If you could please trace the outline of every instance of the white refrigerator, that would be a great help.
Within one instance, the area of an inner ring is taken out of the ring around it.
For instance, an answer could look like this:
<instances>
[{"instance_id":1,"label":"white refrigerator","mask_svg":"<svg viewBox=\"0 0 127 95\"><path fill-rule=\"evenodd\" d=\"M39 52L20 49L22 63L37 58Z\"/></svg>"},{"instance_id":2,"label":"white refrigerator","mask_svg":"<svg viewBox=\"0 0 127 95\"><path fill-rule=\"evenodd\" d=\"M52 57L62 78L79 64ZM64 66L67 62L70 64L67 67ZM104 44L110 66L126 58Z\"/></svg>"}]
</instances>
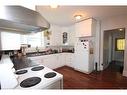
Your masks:
<instances>
[{"instance_id":1,"label":"white refrigerator","mask_svg":"<svg viewBox=\"0 0 127 95\"><path fill-rule=\"evenodd\" d=\"M75 58L74 65L74 69L87 74L91 73L94 69L94 44L92 38L91 37L89 38L77 38L77 40L75 46Z\"/></svg>"}]
</instances>

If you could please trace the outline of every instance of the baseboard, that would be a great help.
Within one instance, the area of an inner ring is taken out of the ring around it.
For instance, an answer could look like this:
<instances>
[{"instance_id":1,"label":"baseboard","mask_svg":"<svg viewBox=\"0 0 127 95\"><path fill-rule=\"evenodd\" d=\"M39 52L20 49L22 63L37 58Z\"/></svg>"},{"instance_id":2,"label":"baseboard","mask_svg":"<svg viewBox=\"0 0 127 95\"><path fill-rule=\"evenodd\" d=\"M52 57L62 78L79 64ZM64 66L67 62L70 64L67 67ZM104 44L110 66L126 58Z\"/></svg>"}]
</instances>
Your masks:
<instances>
[{"instance_id":1,"label":"baseboard","mask_svg":"<svg viewBox=\"0 0 127 95\"><path fill-rule=\"evenodd\" d=\"M123 70L123 76L127 77L127 71L125 70Z\"/></svg>"},{"instance_id":2,"label":"baseboard","mask_svg":"<svg viewBox=\"0 0 127 95\"><path fill-rule=\"evenodd\" d=\"M66 65L63 66L52 70L57 70L65 68L71 69L84 74L88 74L92 73L92 71L90 72L82 71L76 68L71 67Z\"/></svg>"},{"instance_id":3,"label":"baseboard","mask_svg":"<svg viewBox=\"0 0 127 95\"><path fill-rule=\"evenodd\" d=\"M87 74L90 74L91 72L84 71L77 68L74 68L74 70Z\"/></svg>"},{"instance_id":4,"label":"baseboard","mask_svg":"<svg viewBox=\"0 0 127 95\"><path fill-rule=\"evenodd\" d=\"M56 70L60 69L65 68L65 67L71 69L75 69L69 66L65 65L54 69L52 70Z\"/></svg>"}]
</instances>

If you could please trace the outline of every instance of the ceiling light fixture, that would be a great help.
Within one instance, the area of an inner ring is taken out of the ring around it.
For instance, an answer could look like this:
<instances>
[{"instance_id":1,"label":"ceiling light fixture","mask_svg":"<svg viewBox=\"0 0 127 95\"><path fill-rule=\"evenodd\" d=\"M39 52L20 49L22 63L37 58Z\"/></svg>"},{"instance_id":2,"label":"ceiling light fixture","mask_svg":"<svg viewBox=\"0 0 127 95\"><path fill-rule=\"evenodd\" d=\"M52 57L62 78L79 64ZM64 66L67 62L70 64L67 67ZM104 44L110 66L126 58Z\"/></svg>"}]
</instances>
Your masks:
<instances>
[{"instance_id":1,"label":"ceiling light fixture","mask_svg":"<svg viewBox=\"0 0 127 95\"><path fill-rule=\"evenodd\" d=\"M82 17L82 15L76 15L74 16L76 20L80 20Z\"/></svg>"},{"instance_id":2,"label":"ceiling light fixture","mask_svg":"<svg viewBox=\"0 0 127 95\"><path fill-rule=\"evenodd\" d=\"M123 31L124 30L120 28L119 31Z\"/></svg>"},{"instance_id":3,"label":"ceiling light fixture","mask_svg":"<svg viewBox=\"0 0 127 95\"><path fill-rule=\"evenodd\" d=\"M50 7L53 8L57 8L59 6L56 4L51 4Z\"/></svg>"}]
</instances>

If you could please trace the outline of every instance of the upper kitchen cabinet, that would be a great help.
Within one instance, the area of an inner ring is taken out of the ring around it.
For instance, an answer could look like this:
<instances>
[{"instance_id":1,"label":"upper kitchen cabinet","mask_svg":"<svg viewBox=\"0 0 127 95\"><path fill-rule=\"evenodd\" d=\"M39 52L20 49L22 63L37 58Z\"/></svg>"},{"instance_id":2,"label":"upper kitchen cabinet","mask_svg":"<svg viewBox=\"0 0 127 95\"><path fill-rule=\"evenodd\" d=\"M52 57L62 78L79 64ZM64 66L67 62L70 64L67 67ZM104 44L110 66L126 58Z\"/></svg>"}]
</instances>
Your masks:
<instances>
[{"instance_id":1,"label":"upper kitchen cabinet","mask_svg":"<svg viewBox=\"0 0 127 95\"><path fill-rule=\"evenodd\" d=\"M19 50L20 48L20 34L18 34L10 32L0 32L0 50Z\"/></svg>"},{"instance_id":2,"label":"upper kitchen cabinet","mask_svg":"<svg viewBox=\"0 0 127 95\"><path fill-rule=\"evenodd\" d=\"M77 23L75 25L76 37L81 37L94 36L96 31L96 23L95 19L89 18L91 19L87 19Z\"/></svg>"}]
</instances>

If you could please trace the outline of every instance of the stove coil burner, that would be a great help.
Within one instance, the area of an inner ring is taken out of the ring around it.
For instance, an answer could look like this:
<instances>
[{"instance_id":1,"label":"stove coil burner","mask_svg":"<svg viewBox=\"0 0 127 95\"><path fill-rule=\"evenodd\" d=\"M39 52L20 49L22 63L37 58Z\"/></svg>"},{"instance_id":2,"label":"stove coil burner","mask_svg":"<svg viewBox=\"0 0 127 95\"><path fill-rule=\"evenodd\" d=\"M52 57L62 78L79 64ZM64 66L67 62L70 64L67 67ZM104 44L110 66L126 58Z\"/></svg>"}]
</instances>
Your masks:
<instances>
[{"instance_id":1,"label":"stove coil burner","mask_svg":"<svg viewBox=\"0 0 127 95\"><path fill-rule=\"evenodd\" d=\"M20 84L21 87L26 88L34 86L39 83L40 83L41 79L42 78L36 77L32 77L28 78L22 81Z\"/></svg>"},{"instance_id":2,"label":"stove coil burner","mask_svg":"<svg viewBox=\"0 0 127 95\"><path fill-rule=\"evenodd\" d=\"M14 74L21 75L19 74L24 74L28 72L27 70L22 70L18 71Z\"/></svg>"},{"instance_id":3,"label":"stove coil burner","mask_svg":"<svg viewBox=\"0 0 127 95\"><path fill-rule=\"evenodd\" d=\"M34 71L38 71L44 69L44 67L42 66L37 66L39 67L34 67L30 70Z\"/></svg>"},{"instance_id":4,"label":"stove coil burner","mask_svg":"<svg viewBox=\"0 0 127 95\"><path fill-rule=\"evenodd\" d=\"M46 74L43 76L46 78L52 78L56 76L56 73L54 72L50 72Z\"/></svg>"}]
</instances>

